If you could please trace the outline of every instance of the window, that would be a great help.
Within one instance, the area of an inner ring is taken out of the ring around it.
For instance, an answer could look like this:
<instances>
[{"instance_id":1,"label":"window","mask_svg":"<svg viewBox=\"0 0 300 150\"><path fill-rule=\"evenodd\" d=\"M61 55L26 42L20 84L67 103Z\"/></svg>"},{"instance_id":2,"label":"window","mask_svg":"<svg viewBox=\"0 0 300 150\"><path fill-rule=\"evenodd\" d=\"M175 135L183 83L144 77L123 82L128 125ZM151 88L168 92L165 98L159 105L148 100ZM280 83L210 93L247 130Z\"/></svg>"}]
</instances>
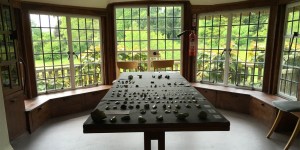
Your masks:
<instances>
[{"instance_id":1,"label":"window","mask_svg":"<svg viewBox=\"0 0 300 150\"><path fill-rule=\"evenodd\" d=\"M283 38L284 45L282 50L281 67L281 71L279 79L279 94L291 99L296 100L296 97L298 97L299 82L300 72L300 43L298 38L296 37L293 41L292 39L294 32L300 32L299 29L299 24L300 18L299 14L300 12L300 3L296 3L287 6L287 10L286 15L284 39Z\"/></svg>"},{"instance_id":2,"label":"window","mask_svg":"<svg viewBox=\"0 0 300 150\"><path fill-rule=\"evenodd\" d=\"M198 41L197 76L197 81L235 86L255 88L261 88L262 86L266 46L268 26L269 10L252 10L250 11L226 12L200 15L198 19Z\"/></svg>"},{"instance_id":3,"label":"window","mask_svg":"<svg viewBox=\"0 0 300 150\"><path fill-rule=\"evenodd\" d=\"M76 17L72 17L64 15L49 15L30 13L32 37L34 56L36 74L36 78L38 93L42 93L65 89L71 89L88 86L102 84L101 67L101 52L100 29L100 21L98 18Z\"/></svg>"},{"instance_id":4,"label":"window","mask_svg":"<svg viewBox=\"0 0 300 150\"><path fill-rule=\"evenodd\" d=\"M4 95L7 95L15 92L19 90L21 90L21 83L22 81L20 77L20 73L18 69L18 59L19 61L18 54L18 48L17 37L14 36L16 30L16 26L15 26L13 10L12 6L10 6L9 2L6 0L7 1L2 1L0 5L0 43L1 41L0 48L0 73L1 78L0 78Z\"/></svg>"},{"instance_id":5,"label":"window","mask_svg":"<svg viewBox=\"0 0 300 150\"><path fill-rule=\"evenodd\" d=\"M125 8L116 8L115 11L116 40L117 61L138 61L140 71L145 71L154 70L150 67L151 65L151 60L155 59L168 60L175 60L174 66L174 70L178 71L180 70L181 50L181 41L180 37L175 36L181 32L182 24L181 26L182 18L182 6L149 6L151 7Z\"/></svg>"}]
</instances>

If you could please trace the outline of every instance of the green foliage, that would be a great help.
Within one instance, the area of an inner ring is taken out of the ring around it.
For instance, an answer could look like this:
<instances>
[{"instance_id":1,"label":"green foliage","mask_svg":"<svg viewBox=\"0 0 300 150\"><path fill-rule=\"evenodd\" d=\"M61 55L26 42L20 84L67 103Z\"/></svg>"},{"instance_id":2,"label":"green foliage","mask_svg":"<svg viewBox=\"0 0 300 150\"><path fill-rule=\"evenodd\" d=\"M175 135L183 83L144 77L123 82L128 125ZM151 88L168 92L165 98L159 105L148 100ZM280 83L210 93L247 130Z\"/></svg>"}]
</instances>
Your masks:
<instances>
[{"instance_id":1,"label":"green foliage","mask_svg":"<svg viewBox=\"0 0 300 150\"><path fill-rule=\"evenodd\" d=\"M250 87L255 86L261 86L261 78L264 65L268 26L268 19L269 15L267 11L253 11L251 12L232 13L231 35L231 39L227 39L227 34L228 16L222 15L214 15L200 16L198 24L199 24L198 33L199 40L198 47L198 70L200 70L197 75L197 79L212 82L223 82L225 56L221 52L227 47L226 44L227 40L230 40L230 48L232 49L229 61L229 84L246 86Z\"/></svg>"},{"instance_id":2,"label":"green foliage","mask_svg":"<svg viewBox=\"0 0 300 150\"><path fill-rule=\"evenodd\" d=\"M74 54L70 54L68 44L68 35L66 17L64 16L36 15L31 15L31 19L33 45L35 57L35 65L37 68L37 84L38 92L45 92L52 90L70 88L70 66L69 57L74 57L75 73L75 82L76 86L82 86L101 83L101 57L100 40L99 21L98 19L84 18L78 18L70 17L71 22L72 46ZM39 22L39 21L47 20L48 24L44 24L44 22ZM44 75L39 71L45 72Z\"/></svg>"}]
</instances>

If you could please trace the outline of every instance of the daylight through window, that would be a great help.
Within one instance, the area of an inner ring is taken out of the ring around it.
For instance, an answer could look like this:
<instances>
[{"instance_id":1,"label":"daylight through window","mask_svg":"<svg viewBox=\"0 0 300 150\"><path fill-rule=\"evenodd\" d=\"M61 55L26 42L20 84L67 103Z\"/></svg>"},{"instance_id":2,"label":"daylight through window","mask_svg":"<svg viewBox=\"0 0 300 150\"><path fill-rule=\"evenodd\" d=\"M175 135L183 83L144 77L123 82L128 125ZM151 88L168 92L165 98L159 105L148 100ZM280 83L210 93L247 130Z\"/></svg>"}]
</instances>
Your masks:
<instances>
[{"instance_id":1,"label":"daylight through window","mask_svg":"<svg viewBox=\"0 0 300 150\"><path fill-rule=\"evenodd\" d=\"M132 8L128 7L124 8L116 8L115 11L116 40L117 57L117 61L139 61L139 71L148 71L153 70L151 63L152 60L174 60L174 71L180 71L181 55L181 39L182 38L175 36L181 32L182 24L182 6L151 6L149 7L144 7Z\"/></svg>"},{"instance_id":2,"label":"daylight through window","mask_svg":"<svg viewBox=\"0 0 300 150\"><path fill-rule=\"evenodd\" d=\"M48 15L31 13L30 15L33 47L37 87L38 93L42 93L65 89L72 89L87 86L102 84L101 65L101 54L100 31L100 20L96 18L72 17L63 15L59 16L55 15Z\"/></svg>"},{"instance_id":3,"label":"daylight through window","mask_svg":"<svg viewBox=\"0 0 300 150\"><path fill-rule=\"evenodd\" d=\"M285 27L286 28L283 41L284 47L283 45L281 64L281 73L279 79L279 94L289 98L295 100L298 95L300 71L300 43L298 37L295 38L292 45L290 45L292 41L292 37L295 31L299 33L300 9L300 3L294 3L296 4L288 5L287 8Z\"/></svg>"},{"instance_id":4,"label":"daylight through window","mask_svg":"<svg viewBox=\"0 0 300 150\"><path fill-rule=\"evenodd\" d=\"M251 11L246 11L228 12L209 14L200 14L198 21L198 45L197 68L197 80L203 82L236 86L254 88L261 88L262 86L264 67L267 36L269 15L269 10L253 10Z\"/></svg>"}]
</instances>

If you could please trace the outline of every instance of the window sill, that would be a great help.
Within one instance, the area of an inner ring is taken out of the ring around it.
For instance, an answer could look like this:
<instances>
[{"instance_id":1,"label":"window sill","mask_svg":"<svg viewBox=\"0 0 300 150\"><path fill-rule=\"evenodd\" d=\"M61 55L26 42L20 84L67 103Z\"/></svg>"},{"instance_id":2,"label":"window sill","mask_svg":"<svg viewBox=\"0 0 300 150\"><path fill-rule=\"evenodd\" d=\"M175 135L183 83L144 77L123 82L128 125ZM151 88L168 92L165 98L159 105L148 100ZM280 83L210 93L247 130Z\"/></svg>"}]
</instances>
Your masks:
<instances>
[{"instance_id":1,"label":"window sill","mask_svg":"<svg viewBox=\"0 0 300 150\"><path fill-rule=\"evenodd\" d=\"M191 83L192 86L196 88L200 88L212 90L226 92L234 93L235 94L239 94L248 95L259 100L260 100L265 103L271 105L269 106L273 106L272 101L279 100L288 100L276 95L272 95L264 93L260 91L248 90L235 88L233 87L228 87L217 85L212 85L197 83Z\"/></svg>"},{"instance_id":2,"label":"window sill","mask_svg":"<svg viewBox=\"0 0 300 150\"><path fill-rule=\"evenodd\" d=\"M25 110L26 112L31 111L36 108L40 106L50 100L53 99L66 97L83 94L95 92L105 90L107 90L111 88L111 85L100 85L102 86L93 87L89 88L79 89L68 91L61 92L55 93L46 94L40 95L34 98L29 99L25 99Z\"/></svg>"}]
</instances>

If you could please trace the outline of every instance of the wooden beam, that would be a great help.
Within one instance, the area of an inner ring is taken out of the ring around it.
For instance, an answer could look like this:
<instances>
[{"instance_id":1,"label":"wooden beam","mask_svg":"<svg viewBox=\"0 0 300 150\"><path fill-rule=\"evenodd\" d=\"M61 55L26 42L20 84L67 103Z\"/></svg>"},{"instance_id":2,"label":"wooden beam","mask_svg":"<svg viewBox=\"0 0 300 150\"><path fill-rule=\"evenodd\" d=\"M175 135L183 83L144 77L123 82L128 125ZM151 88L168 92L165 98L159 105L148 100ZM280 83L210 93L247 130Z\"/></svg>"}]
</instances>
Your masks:
<instances>
[{"instance_id":1,"label":"wooden beam","mask_svg":"<svg viewBox=\"0 0 300 150\"><path fill-rule=\"evenodd\" d=\"M272 6L275 2L277 0L262 0L258 2L257 1L259 0L253 0L249 1L245 1L232 3L219 4L213 5L193 5L192 8L192 13L195 14L210 12L221 11L226 11L242 9L252 8L263 7Z\"/></svg>"},{"instance_id":2,"label":"wooden beam","mask_svg":"<svg viewBox=\"0 0 300 150\"><path fill-rule=\"evenodd\" d=\"M83 7L73 6L59 5L43 3L29 2L22 1L21 4L22 9L28 10L31 11L42 11L60 13L77 14L81 15L98 16L106 16L106 9L97 8L93 8Z\"/></svg>"}]
</instances>

